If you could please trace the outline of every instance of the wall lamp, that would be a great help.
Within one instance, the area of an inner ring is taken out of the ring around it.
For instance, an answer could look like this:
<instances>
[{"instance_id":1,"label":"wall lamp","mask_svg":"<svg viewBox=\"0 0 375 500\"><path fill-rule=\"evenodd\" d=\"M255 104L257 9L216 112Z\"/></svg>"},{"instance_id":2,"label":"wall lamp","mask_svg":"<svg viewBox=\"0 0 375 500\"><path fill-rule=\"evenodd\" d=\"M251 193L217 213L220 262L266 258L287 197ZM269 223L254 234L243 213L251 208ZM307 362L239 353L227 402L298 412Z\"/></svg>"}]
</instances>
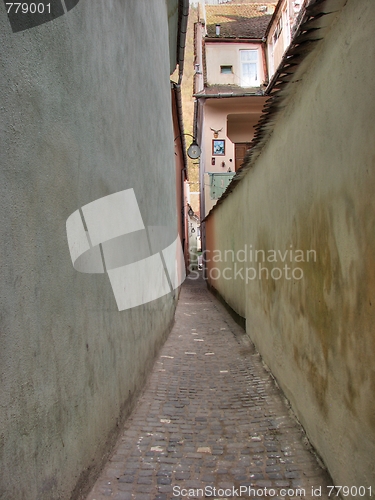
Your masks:
<instances>
[{"instance_id":1,"label":"wall lamp","mask_svg":"<svg viewBox=\"0 0 375 500\"><path fill-rule=\"evenodd\" d=\"M188 147L187 152L188 156L192 159L196 159L200 157L201 153L201 150L196 141L196 140L193 135L186 133L185 133L176 137L174 140L175 141L179 138L187 135L193 138L193 140L190 146Z\"/></svg>"},{"instance_id":2,"label":"wall lamp","mask_svg":"<svg viewBox=\"0 0 375 500\"><path fill-rule=\"evenodd\" d=\"M187 204L181 208L181 213L184 214L185 210L185 208L189 207L188 212L187 210L187 214L191 217L193 217L195 214L193 210L189 204Z\"/></svg>"}]
</instances>

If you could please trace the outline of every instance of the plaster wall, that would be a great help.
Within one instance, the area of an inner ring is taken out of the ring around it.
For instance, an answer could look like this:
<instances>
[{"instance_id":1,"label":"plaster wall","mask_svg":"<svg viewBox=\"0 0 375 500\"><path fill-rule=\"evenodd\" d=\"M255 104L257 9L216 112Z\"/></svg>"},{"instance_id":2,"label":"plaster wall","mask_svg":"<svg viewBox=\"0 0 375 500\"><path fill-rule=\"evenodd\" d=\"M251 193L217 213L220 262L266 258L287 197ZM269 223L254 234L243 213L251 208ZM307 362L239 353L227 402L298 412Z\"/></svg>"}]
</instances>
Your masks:
<instances>
[{"instance_id":1,"label":"plaster wall","mask_svg":"<svg viewBox=\"0 0 375 500\"><path fill-rule=\"evenodd\" d=\"M239 113L235 114L227 114L227 135L230 140L234 143L238 143L251 142L254 136L254 126L258 123L259 117L259 113Z\"/></svg>"},{"instance_id":2,"label":"plaster wall","mask_svg":"<svg viewBox=\"0 0 375 500\"><path fill-rule=\"evenodd\" d=\"M374 38L375 6L371 0L349 0L314 54L312 63L294 90L293 96L277 121L271 137L253 166L232 194L212 213L207 222L207 242L215 241L215 248L224 250L229 243L221 227L240 216L242 222L225 226L228 232L238 231L232 237L269 255L269 251L288 252L285 260L260 262L266 270L259 273L259 263L252 262L248 251L248 267L254 267L258 274L245 285L247 331L284 391L313 444L327 466L335 484L341 485L375 487L375 370L374 366L375 344L374 326L375 316L375 200L373 195L375 187L373 124L375 102L370 96L375 92L374 43L368 43ZM243 310L243 304L229 281L222 279L214 285L238 313ZM289 266L288 278L284 272L280 279L266 278L273 268ZM308 250L315 251L316 259L312 253L307 261ZM293 279L292 270L298 268L303 271L296 272ZM365 498L371 498L368 489Z\"/></svg>"},{"instance_id":3,"label":"plaster wall","mask_svg":"<svg viewBox=\"0 0 375 500\"><path fill-rule=\"evenodd\" d=\"M245 133L241 132L232 124L231 131L228 131L228 115L238 114L238 120L241 121L241 115L247 120L252 120L255 126L261 113L266 98L262 96L251 96L247 97L215 98L205 100L202 113L203 117L202 135L201 144L202 148L200 164L202 197L204 202L204 216L208 214L212 207L216 204L216 200L210 200L209 185L208 176L205 172L213 172L217 173L228 172L229 167L233 173L235 170L235 143L230 139L234 139L240 142L250 142L253 136L254 131L249 129L248 123L246 124ZM212 129L219 131L217 139L221 140L225 139L225 155L213 155L213 145L214 133Z\"/></svg>"},{"instance_id":4,"label":"plaster wall","mask_svg":"<svg viewBox=\"0 0 375 500\"><path fill-rule=\"evenodd\" d=\"M206 248L203 254L204 265L206 269L205 273L209 284L217 290L228 305L244 318L246 317L246 298L245 281L241 278L241 274L236 274L243 264L239 263L237 258L242 259L242 253L237 253L243 249L246 241L243 229L243 199L244 193L242 184L237 189L242 192L241 195L235 196L230 196L226 201L224 210L221 205L215 209L214 215L209 217L204 224L206 237Z\"/></svg>"},{"instance_id":5,"label":"plaster wall","mask_svg":"<svg viewBox=\"0 0 375 500\"><path fill-rule=\"evenodd\" d=\"M207 78L208 84L232 84L241 86L241 75L240 50L258 50L258 72L259 86L264 82L265 78L263 59L263 51L262 44L256 43L240 43L216 42L212 43L206 42L205 45L206 56ZM233 66L233 74L225 74L221 73L221 66Z\"/></svg>"},{"instance_id":6,"label":"plaster wall","mask_svg":"<svg viewBox=\"0 0 375 500\"><path fill-rule=\"evenodd\" d=\"M255 96L253 97L235 97L219 99L206 99L204 106L204 123L203 130L202 147L204 151L204 172L226 172L230 166L234 172L234 144L228 136L228 115L238 114L238 120L241 121L241 114L249 123L251 119L255 126L261 113L266 98L262 96ZM225 139L225 155L216 156L215 165L212 165L211 158L213 157L212 152L212 142L214 138L214 132L210 129L219 130L217 139ZM250 142L253 137L254 131L246 127L247 135L239 132L235 127L232 127L232 133L231 137L239 142ZM226 164L222 168L222 162Z\"/></svg>"},{"instance_id":7,"label":"plaster wall","mask_svg":"<svg viewBox=\"0 0 375 500\"><path fill-rule=\"evenodd\" d=\"M1 317L0 340L0 499L5 500L59 500L79 498L83 494L117 436L119 426L126 416L173 321L175 298L168 296L119 313L107 274L83 274L74 270L69 253L65 224L68 216L85 204L124 189L134 188L145 225L166 225L177 230L174 156L169 77L170 71L167 6L165 0L119 1L81 0L74 9L56 20L20 33L11 33L3 1L0 5L0 96L2 112L0 162L1 166L0 199L1 226L0 299Z\"/></svg>"}]
</instances>

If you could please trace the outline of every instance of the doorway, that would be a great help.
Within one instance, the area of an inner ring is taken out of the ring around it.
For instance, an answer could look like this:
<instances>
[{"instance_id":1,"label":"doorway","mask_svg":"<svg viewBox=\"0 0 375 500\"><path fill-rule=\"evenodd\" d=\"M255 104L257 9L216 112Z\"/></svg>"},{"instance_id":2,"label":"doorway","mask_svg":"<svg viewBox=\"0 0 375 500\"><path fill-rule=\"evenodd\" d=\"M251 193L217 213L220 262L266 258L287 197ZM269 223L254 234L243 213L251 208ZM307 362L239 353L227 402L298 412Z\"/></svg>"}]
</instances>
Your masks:
<instances>
[{"instance_id":1,"label":"doorway","mask_svg":"<svg viewBox=\"0 0 375 500\"><path fill-rule=\"evenodd\" d=\"M241 166L243 164L246 153L250 146L250 142L245 142L247 143L235 143L235 171L237 171Z\"/></svg>"}]
</instances>

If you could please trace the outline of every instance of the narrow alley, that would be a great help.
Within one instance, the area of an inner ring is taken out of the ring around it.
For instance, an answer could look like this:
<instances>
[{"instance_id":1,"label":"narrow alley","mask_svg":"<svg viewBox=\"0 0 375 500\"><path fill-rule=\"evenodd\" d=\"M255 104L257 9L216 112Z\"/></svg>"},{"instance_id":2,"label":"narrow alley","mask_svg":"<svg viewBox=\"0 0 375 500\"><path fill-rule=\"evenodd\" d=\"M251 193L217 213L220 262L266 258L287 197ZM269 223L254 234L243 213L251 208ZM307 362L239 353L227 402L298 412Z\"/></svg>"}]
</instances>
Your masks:
<instances>
[{"instance_id":1,"label":"narrow alley","mask_svg":"<svg viewBox=\"0 0 375 500\"><path fill-rule=\"evenodd\" d=\"M290 411L274 381L263 365L260 357L249 339L224 308L207 289L203 279L193 280L188 278L182 287L174 328L159 354L142 396L127 423L112 456L86 500L98 500L112 498L116 500L165 500L175 498L242 498L312 498L316 496L328 498L328 485L332 484L310 449L306 437Z\"/></svg>"},{"instance_id":2,"label":"narrow alley","mask_svg":"<svg viewBox=\"0 0 375 500\"><path fill-rule=\"evenodd\" d=\"M68 0L13 2L0 2L0 500L146 500L250 498L254 500L375 500L375 126L375 0Z\"/></svg>"}]
</instances>

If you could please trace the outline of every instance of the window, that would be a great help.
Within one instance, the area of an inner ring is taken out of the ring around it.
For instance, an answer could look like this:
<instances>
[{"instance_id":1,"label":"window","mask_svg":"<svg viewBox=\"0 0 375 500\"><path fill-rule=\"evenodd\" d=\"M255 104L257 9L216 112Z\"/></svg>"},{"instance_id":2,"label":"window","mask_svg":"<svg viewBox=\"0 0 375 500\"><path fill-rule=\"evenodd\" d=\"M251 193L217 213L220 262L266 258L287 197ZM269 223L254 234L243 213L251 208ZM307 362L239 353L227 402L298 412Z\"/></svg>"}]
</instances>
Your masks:
<instances>
[{"instance_id":1,"label":"window","mask_svg":"<svg viewBox=\"0 0 375 500\"><path fill-rule=\"evenodd\" d=\"M240 50L241 76L241 86L244 87L259 86L258 63L258 50Z\"/></svg>"},{"instance_id":2,"label":"window","mask_svg":"<svg viewBox=\"0 0 375 500\"><path fill-rule=\"evenodd\" d=\"M285 37L284 44L284 51L286 48L290 43L290 25L288 13L286 9L282 12L283 20L283 25L285 26L284 37Z\"/></svg>"},{"instance_id":3,"label":"window","mask_svg":"<svg viewBox=\"0 0 375 500\"><path fill-rule=\"evenodd\" d=\"M278 39L279 38L283 28L283 20L281 16L276 26L276 28L273 37L273 43L275 44Z\"/></svg>"},{"instance_id":4,"label":"window","mask_svg":"<svg viewBox=\"0 0 375 500\"><path fill-rule=\"evenodd\" d=\"M222 65L224 66L220 66L220 72L223 74L233 74L233 67L230 65Z\"/></svg>"}]
</instances>

